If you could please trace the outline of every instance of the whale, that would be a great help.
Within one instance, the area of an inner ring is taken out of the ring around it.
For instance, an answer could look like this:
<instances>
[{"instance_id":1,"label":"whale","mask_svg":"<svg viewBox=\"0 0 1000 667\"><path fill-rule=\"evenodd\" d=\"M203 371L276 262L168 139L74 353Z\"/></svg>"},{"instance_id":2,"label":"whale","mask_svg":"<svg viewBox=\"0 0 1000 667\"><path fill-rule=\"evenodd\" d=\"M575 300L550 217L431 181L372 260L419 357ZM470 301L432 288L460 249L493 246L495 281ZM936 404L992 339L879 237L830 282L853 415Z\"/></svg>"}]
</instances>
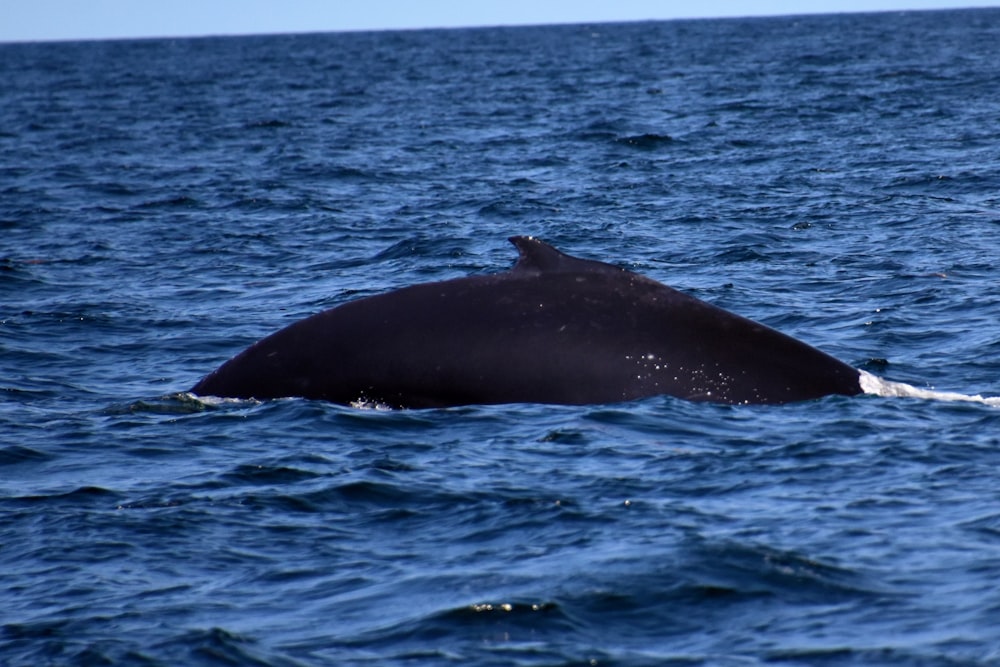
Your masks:
<instances>
[{"instance_id":1,"label":"whale","mask_svg":"<svg viewBox=\"0 0 1000 667\"><path fill-rule=\"evenodd\" d=\"M351 301L302 319L254 343L196 383L190 391L195 395L258 400L295 397L348 405L408 409L441 408L461 405L527 403L579 405L615 403L662 395L688 400L738 405L777 404L861 393L860 371L801 341L619 266L571 256L536 238L518 235L509 239L520 255L512 268L503 272L418 284Z\"/></svg>"}]
</instances>

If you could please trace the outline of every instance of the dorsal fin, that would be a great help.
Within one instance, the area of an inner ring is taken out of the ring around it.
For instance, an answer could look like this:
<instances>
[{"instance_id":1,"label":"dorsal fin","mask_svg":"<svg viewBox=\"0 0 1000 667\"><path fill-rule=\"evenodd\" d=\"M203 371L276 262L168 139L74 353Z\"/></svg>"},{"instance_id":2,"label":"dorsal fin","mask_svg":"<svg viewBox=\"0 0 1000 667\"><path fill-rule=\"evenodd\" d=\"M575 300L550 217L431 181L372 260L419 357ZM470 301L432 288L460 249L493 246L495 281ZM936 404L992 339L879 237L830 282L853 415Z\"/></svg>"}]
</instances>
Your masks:
<instances>
[{"instance_id":1,"label":"dorsal fin","mask_svg":"<svg viewBox=\"0 0 1000 667\"><path fill-rule=\"evenodd\" d=\"M624 270L602 262L577 258L564 253L534 237L526 236L515 236L508 239L516 247L519 253L519 258L512 271L516 273L530 274L573 272L618 271Z\"/></svg>"}]
</instances>

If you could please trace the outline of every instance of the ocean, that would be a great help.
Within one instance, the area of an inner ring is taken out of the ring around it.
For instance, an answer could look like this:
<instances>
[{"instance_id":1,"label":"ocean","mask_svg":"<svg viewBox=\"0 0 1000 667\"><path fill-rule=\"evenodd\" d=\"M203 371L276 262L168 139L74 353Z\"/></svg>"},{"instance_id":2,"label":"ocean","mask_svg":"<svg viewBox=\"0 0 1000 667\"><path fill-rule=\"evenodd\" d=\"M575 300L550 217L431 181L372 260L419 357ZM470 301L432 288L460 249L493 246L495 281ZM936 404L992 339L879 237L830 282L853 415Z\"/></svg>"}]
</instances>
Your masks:
<instances>
[{"instance_id":1,"label":"ocean","mask_svg":"<svg viewBox=\"0 0 1000 667\"><path fill-rule=\"evenodd\" d=\"M532 234L571 254L616 264L783 331L884 380L967 396L1000 394L1000 65L1000 9L613 24L0 45L0 662L4 665L1000 665L1000 408L981 402L907 396L837 396L780 406L727 406L660 398L586 407L524 404L425 410L368 410L303 400L206 402L186 393L200 378L254 341L309 314L404 285L507 270L517 256L507 237Z\"/></svg>"}]
</instances>

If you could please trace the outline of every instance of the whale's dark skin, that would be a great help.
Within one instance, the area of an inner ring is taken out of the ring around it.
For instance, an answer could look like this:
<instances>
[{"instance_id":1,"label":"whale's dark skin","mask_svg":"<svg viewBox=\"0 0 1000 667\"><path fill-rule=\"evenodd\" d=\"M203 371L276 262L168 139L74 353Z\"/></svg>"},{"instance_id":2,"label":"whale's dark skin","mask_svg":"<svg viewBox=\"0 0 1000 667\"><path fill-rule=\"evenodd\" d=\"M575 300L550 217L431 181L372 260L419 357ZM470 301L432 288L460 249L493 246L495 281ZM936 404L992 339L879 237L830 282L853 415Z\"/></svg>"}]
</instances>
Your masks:
<instances>
[{"instance_id":1,"label":"whale's dark skin","mask_svg":"<svg viewBox=\"0 0 1000 667\"><path fill-rule=\"evenodd\" d=\"M348 404L364 402L399 408L418 408L507 403L590 404L618 402L658 395L731 404L779 404L837 394L861 394L858 371L818 350L770 328L728 312L645 277L605 263L574 258L532 237L513 237L521 258L508 272L417 285L346 303L295 323L257 342L196 384L191 391L197 395L242 398L302 397Z\"/></svg>"}]
</instances>

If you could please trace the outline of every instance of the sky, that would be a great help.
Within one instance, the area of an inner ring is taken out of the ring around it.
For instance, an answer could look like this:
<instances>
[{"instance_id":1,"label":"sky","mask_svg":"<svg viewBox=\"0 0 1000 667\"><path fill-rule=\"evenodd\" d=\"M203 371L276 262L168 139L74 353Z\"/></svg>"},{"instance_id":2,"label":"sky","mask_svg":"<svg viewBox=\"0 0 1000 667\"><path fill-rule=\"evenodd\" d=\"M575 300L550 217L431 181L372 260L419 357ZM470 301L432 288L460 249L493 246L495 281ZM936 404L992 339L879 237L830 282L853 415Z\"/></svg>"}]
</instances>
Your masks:
<instances>
[{"instance_id":1,"label":"sky","mask_svg":"<svg viewBox=\"0 0 1000 667\"><path fill-rule=\"evenodd\" d=\"M310 32L564 23L576 23L667 19L935 9L1000 6L1000 0L637 0L47 0L0 0L0 42Z\"/></svg>"}]
</instances>

